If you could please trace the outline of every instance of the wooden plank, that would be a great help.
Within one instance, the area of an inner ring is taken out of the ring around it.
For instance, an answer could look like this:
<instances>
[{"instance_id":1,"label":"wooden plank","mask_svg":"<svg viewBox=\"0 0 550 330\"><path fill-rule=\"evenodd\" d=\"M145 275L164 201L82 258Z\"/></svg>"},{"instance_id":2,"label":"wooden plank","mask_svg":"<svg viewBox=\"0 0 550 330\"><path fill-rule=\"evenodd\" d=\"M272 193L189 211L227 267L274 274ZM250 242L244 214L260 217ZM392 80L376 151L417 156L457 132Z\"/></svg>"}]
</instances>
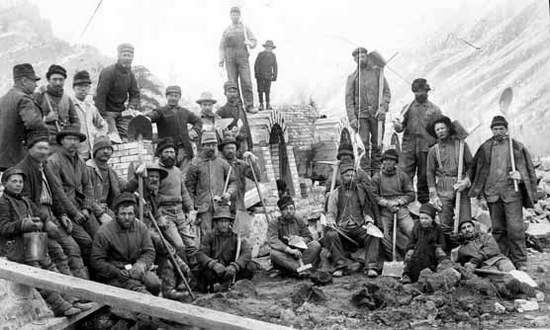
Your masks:
<instances>
[{"instance_id":1,"label":"wooden plank","mask_svg":"<svg viewBox=\"0 0 550 330\"><path fill-rule=\"evenodd\" d=\"M30 324L28 324L21 328L21 330L59 330L64 329L85 318L101 309L103 305L96 304L92 309L87 310L72 317L57 317L45 319L34 321Z\"/></svg>"},{"instance_id":2,"label":"wooden plank","mask_svg":"<svg viewBox=\"0 0 550 330\"><path fill-rule=\"evenodd\" d=\"M9 261L5 259L0 259L0 278L39 288L53 290L72 296L119 308L133 312L140 313L175 322L185 325L195 326L208 329L260 329L264 330L275 329L290 329L282 326L213 310L193 305L144 294L120 288L57 273Z\"/></svg>"}]
</instances>

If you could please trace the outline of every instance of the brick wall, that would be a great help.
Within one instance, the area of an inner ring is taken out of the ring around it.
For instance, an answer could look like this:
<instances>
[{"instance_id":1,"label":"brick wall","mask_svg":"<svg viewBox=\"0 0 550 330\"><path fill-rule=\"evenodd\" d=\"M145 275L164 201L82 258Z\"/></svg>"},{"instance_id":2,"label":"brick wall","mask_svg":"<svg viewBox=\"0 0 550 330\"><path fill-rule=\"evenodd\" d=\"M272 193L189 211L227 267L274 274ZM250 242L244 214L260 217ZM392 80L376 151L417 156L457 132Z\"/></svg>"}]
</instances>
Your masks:
<instances>
[{"instance_id":1,"label":"brick wall","mask_svg":"<svg viewBox=\"0 0 550 330\"><path fill-rule=\"evenodd\" d=\"M141 158L139 153L140 148L138 142L131 142L113 145L113 153L110 160L109 159L109 164L113 167L115 171L120 177L127 178L129 165L133 162L144 161L153 161L153 145L151 141L143 141L143 150L141 150Z\"/></svg>"}]
</instances>

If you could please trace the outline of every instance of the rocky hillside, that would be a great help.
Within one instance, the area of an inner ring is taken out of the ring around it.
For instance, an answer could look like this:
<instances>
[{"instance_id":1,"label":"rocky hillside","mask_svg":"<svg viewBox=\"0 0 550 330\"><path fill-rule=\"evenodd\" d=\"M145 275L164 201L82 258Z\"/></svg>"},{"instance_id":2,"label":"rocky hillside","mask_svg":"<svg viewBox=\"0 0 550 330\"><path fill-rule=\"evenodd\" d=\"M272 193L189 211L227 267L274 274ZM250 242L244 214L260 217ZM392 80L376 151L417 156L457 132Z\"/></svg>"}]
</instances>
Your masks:
<instances>
[{"instance_id":1,"label":"rocky hillside","mask_svg":"<svg viewBox=\"0 0 550 330\"><path fill-rule=\"evenodd\" d=\"M97 82L97 78L102 68L113 63L115 59L102 54L95 48L90 46L72 45L57 38L52 32L50 22L41 18L39 11L36 6L25 1L7 1L4 5L0 4L0 93L4 93L12 84L12 67L16 64L26 62L32 63L38 74L44 78L39 83L45 83L45 74L49 66L54 63L62 65L67 69L69 76L65 86L66 90L71 90L72 82L72 75L79 70L87 70L91 73L94 89ZM155 107L163 100L163 85L147 68L138 65L133 68L142 93L142 108Z\"/></svg>"},{"instance_id":2,"label":"rocky hillside","mask_svg":"<svg viewBox=\"0 0 550 330\"><path fill-rule=\"evenodd\" d=\"M406 78L411 80L418 76L425 76L433 87L432 98L446 114L458 119L469 129L481 124L480 128L474 132L469 140L472 145L476 146L491 134L488 127L492 116L498 113L498 101L501 91L510 85L514 91L514 98L507 116L511 124L513 137L517 137L533 150L536 155L550 155L550 114L549 110L550 98L550 29L548 1L528 0L511 2L493 2L481 17L472 17L466 21L451 22L420 42L416 48L402 50L392 66L400 69L401 73L409 73ZM393 112L399 111L401 106L411 99L412 95L405 84L398 82L393 84L394 93ZM388 72L388 76L396 82L395 75Z\"/></svg>"}]
</instances>

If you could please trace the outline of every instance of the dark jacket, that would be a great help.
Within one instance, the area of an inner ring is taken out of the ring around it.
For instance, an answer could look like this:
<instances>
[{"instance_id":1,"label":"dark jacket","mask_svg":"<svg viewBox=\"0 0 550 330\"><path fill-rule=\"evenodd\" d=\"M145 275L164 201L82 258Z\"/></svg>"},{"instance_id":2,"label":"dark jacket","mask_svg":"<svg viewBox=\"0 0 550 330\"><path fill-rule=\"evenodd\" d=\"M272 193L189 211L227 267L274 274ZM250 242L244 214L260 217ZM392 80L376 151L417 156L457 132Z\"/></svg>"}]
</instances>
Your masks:
<instances>
[{"instance_id":1,"label":"dark jacket","mask_svg":"<svg viewBox=\"0 0 550 330\"><path fill-rule=\"evenodd\" d=\"M130 228L126 230L121 228L116 219L101 226L94 237L90 259L90 263L92 267L101 279L108 280L117 278L120 270L127 264L132 264L140 262L146 265L146 269L153 264L155 257L155 251L149 231L146 225L136 219L132 224Z\"/></svg>"},{"instance_id":2,"label":"dark jacket","mask_svg":"<svg viewBox=\"0 0 550 330\"><path fill-rule=\"evenodd\" d=\"M178 147L182 146L190 160L193 156L193 151L188 131L188 124L193 125L192 129L194 129L199 137L202 130L202 122L200 118L188 109L179 106L173 107L166 105L151 112L148 116L151 120L157 124L158 137L159 139L168 137L172 138Z\"/></svg>"},{"instance_id":3,"label":"dark jacket","mask_svg":"<svg viewBox=\"0 0 550 330\"><path fill-rule=\"evenodd\" d=\"M32 205L29 200L21 195L15 195L5 191L3 195L0 198L0 255L5 255L10 260L17 262L24 262L25 249L24 248L23 233L21 230L22 219L31 216L37 215L37 210Z\"/></svg>"},{"instance_id":4,"label":"dark jacket","mask_svg":"<svg viewBox=\"0 0 550 330\"><path fill-rule=\"evenodd\" d=\"M377 226L381 227L379 212L379 208L371 191L371 187L365 185L360 183L353 183L353 188L357 194L359 204L355 206L359 209L353 210L348 210L349 212L354 213L361 214L361 219L355 219L360 226L364 223L364 219L367 215L372 218ZM339 186L329 195L329 199L327 207L327 219L338 224L345 220L343 217L344 206L346 201L342 198L341 198L343 186ZM349 205L347 206L352 208L354 207Z\"/></svg>"},{"instance_id":5,"label":"dark jacket","mask_svg":"<svg viewBox=\"0 0 550 330\"><path fill-rule=\"evenodd\" d=\"M219 156L213 159L207 159L201 155L201 156L193 160L186 175L185 184L191 198L194 202L195 209L200 213L208 211L213 202L213 197L222 194L224 185L229 171L230 165ZM227 191L230 195L234 195L237 189L235 177L231 172Z\"/></svg>"},{"instance_id":6,"label":"dark jacket","mask_svg":"<svg viewBox=\"0 0 550 330\"><path fill-rule=\"evenodd\" d=\"M47 165L50 170L58 179L61 183L67 196L76 209L86 209L93 211L97 206L94 197L93 185L91 183L88 169L83 160L76 154L72 157L65 149L61 148L50 156Z\"/></svg>"},{"instance_id":7,"label":"dark jacket","mask_svg":"<svg viewBox=\"0 0 550 330\"><path fill-rule=\"evenodd\" d=\"M501 259L506 258L501 252L498 245L492 235L486 233L476 232L474 237L460 245L458 251L457 261L462 264L470 262L479 267L483 264L490 266Z\"/></svg>"},{"instance_id":8,"label":"dark jacket","mask_svg":"<svg viewBox=\"0 0 550 330\"><path fill-rule=\"evenodd\" d=\"M526 208L532 208L537 200L537 181L534 166L528 151L520 142L513 140L513 147L516 169L520 172L522 180L519 184L520 191L522 195L523 206ZM469 197L478 197L482 195L484 191L486 181L489 175L492 147L494 138L490 138L480 146L474 157L472 166L470 179L472 183L469 192Z\"/></svg>"},{"instance_id":9,"label":"dark jacket","mask_svg":"<svg viewBox=\"0 0 550 330\"><path fill-rule=\"evenodd\" d=\"M75 127L80 127L80 121L74 104L70 97L65 92L60 96L52 95L47 90L43 89L34 95L35 101L40 108L49 131L50 136L54 136L58 131L55 121L49 121L48 116L52 111L58 115L58 124L61 130L62 128L68 125Z\"/></svg>"},{"instance_id":10,"label":"dark jacket","mask_svg":"<svg viewBox=\"0 0 550 330\"><path fill-rule=\"evenodd\" d=\"M115 197L119 195L125 184L110 165L107 166L107 177L103 177L102 173L96 164L95 159L89 159L86 163L89 172L90 182L93 188L94 198L97 203L94 203L94 207L93 211L97 218L103 213L103 208L98 208L98 203L105 203L110 208ZM109 187L108 192L103 188Z\"/></svg>"},{"instance_id":11,"label":"dark jacket","mask_svg":"<svg viewBox=\"0 0 550 330\"><path fill-rule=\"evenodd\" d=\"M225 266L232 264L238 265L238 270L245 269L247 265L251 260L251 247L246 240L241 238L241 250L239 256L235 262L235 260L237 249L238 235L233 232L223 234L215 230L214 231L207 233L201 242L201 246L197 256L199 264L203 267L208 267L210 262L216 261L221 263Z\"/></svg>"},{"instance_id":12,"label":"dark jacket","mask_svg":"<svg viewBox=\"0 0 550 330\"><path fill-rule=\"evenodd\" d=\"M444 240L443 233L440 226L434 221L431 227L425 228L422 227L419 222L416 222L413 228L411 238L407 246L406 251L414 250L412 257L407 263L404 274L410 276L413 281L417 280L420 273L424 268L429 268L433 271L435 271L439 261L438 255L444 255L442 248Z\"/></svg>"},{"instance_id":13,"label":"dark jacket","mask_svg":"<svg viewBox=\"0 0 550 330\"><path fill-rule=\"evenodd\" d=\"M27 196L36 207L40 207L41 204L40 199L42 192L42 176L40 172L40 164L29 155L27 155L23 160L16 165L16 167L24 171L26 176L25 182L23 190L23 195ZM49 168L46 161L42 166L47 181L51 191L53 201L52 210L54 215L58 216L66 214L73 218L79 211L68 198L59 180Z\"/></svg>"},{"instance_id":14,"label":"dark jacket","mask_svg":"<svg viewBox=\"0 0 550 330\"><path fill-rule=\"evenodd\" d=\"M46 127L42 120L42 114L30 95L26 93L18 87L12 87L4 96L0 98L0 170L4 170L14 165L23 159L27 152L24 146L26 136L29 132L38 128Z\"/></svg>"},{"instance_id":15,"label":"dark jacket","mask_svg":"<svg viewBox=\"0 0 550 330\"><path fill-rule=\"evenodd\" d=\"M95 99L95 104L101 115L103 115L107 112L121 112L126 110L125 103L129 98L129 106L136 109L139 108L140 98L140 93L134 73L129 69L128 69L117 63L104 68L99 75Z\"/></svg>"},{"instance_id":16,"label":"dark jacket","mask_svg":"<svg viewBox=\"0 0 550 330\"><path fill-rule=\"evenodd\" d=\"M303 219L295 217L292 219L285 219L279 216L275 221L271 221L268 225L267 237L269 245L273 250L284 251L288 246L288 238L291 236L299 236L303 238L306 244L312 241L313 238L308 228L306 223Z\"/></svg>"},{"instance_id":17,"label":"dark jacket","mask_svg":"<svg viewBox=\"0 0 550 330\"><path fill-rule=\"evenodd\" d=\"M404 131L402 143L402 153L415 154L419 152L427 152L431 146L435 144L436 139L427 132L426 127L442 114L441 110L435 104L428 100L424 103L420 103L415 100L409 105L404 108L411 106L408 110L404 109L403 111L407 111L402 122L403 128L402 130L395 130L399 133Z\"/></svg>"},{"instance_id":18,"label":"dark jacket","mask_svg":"<svg viewBox=\"0 0 550 330\"><path fill-rule=\"evenodd\" d=\"M278 69L276 57L275 53L266 51L261 51L257 56L254 66L255 78L258 80L267 80L274 81L277 79Z\"/></svg>"}]
</instances>

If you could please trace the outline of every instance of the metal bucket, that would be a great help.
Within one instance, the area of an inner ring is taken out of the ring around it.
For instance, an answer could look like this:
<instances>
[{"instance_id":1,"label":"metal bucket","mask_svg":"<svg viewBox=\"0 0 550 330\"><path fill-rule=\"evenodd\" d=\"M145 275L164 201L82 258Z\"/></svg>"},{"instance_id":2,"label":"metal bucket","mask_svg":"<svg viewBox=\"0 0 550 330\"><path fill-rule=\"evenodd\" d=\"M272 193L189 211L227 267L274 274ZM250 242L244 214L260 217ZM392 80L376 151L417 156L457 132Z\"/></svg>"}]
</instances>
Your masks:
<instances>
[{"instance_id":1,"label":"metal bucket","mask_svg":"<svg viewBox=\"0 0 550 330\"><path fill-rule=\"evenodd\" d=\"M24 256L26 262L33 262L42 260L46 257L47 249L47 233L43 232L29 232L23 234L24 246Z\"/></svg>"}]
</instances>

